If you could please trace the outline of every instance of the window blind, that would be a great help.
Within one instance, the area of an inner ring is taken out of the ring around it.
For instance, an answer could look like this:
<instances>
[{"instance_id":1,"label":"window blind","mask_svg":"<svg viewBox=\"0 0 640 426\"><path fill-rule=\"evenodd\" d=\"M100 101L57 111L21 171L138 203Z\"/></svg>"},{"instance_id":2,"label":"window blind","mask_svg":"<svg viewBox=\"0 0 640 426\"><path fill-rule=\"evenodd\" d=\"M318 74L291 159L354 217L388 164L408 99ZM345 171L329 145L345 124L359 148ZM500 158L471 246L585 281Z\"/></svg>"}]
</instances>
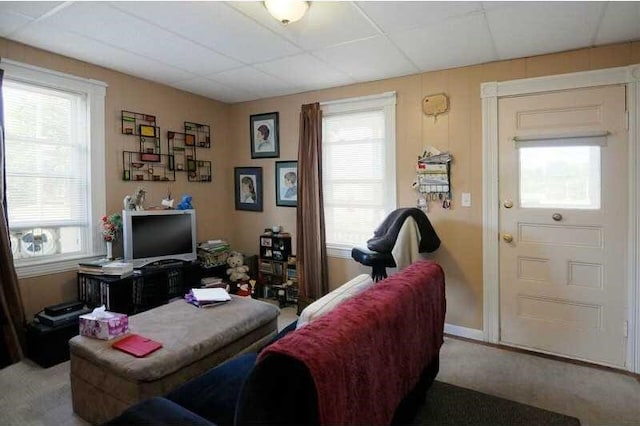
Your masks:
<instances>
[{"instance_id":1,"label":"window blind","mask_svg":"<svg viewBox=\"0 0 640 426\"><path fill-rule=\"evenodd\" d=\"M326 239L328 244L346 248L364 244L388 212L389 204L390 185L395 185L395 178L387 167L387 141L386 114L382 108L376 110L328 114L323 117L323 191L325 211Z\"/></svg>"},{"instance_id":2,"label":"window blind","mask_svg":"<svg viewBox=\"0 0 640 426\"><path fill-rule=\"evenodd\" d=\"M88 226L88 149L85 99L82 95L6 80L4 91L6 142L7 203L10 228L65 226Z\"/></svg>"}]
</instances>

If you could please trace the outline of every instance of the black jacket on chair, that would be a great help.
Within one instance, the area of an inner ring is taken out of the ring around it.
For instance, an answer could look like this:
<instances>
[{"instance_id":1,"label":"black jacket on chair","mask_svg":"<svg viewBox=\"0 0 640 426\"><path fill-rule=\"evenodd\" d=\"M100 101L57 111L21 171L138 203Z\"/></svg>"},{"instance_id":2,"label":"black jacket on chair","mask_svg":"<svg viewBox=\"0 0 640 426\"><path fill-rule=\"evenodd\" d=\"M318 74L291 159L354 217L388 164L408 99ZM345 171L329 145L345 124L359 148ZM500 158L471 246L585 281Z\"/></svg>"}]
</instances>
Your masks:
<instances>
[{"instance_id":1,"label":"black jacket on chair","mask_svg":"<svg viewBox=\"0 0 640 426\"><path fill-rule=\"evenodd\" d=\"M432 252L438 249L441 242L439 238L427 217L423 211L417 208L399 208L392 212L387 217L374 232L374 236L366 242L369 250L384 253L390 253L395 245L399 231L407 218L411 217L416 221L421 237L419 248L419 252Z\"/></svg>"}]
</instances>

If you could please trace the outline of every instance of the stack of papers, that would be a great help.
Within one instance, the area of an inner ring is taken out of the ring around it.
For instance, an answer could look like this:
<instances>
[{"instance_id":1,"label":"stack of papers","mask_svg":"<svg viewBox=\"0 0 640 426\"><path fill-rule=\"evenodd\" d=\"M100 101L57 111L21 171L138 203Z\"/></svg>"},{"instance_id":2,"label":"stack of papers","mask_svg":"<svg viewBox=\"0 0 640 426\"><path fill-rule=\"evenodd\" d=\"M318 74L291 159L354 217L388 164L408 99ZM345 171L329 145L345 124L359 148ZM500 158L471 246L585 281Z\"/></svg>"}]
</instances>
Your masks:
<instances>
[{"instance_id":1,"label":"stack of papers","mask_svg":"<svg viewBox=\"0 0 640 426\"><path fill-rule=\"evenodd\" d=\"M78 264L78 272L87 274L100 275L104 275L103 266L112 262L111 260L105 259L96 259L98 260L82 262Z\"/></svg>"},{"instance_id":2,"label":"stack of papers","mask_svg":"<svg viewBox=\"0 0 640 426\"><path fill-rule=\"evenodd\" d=\"M427 164L444 164L448 163L452 161L452 155L448 152L441 152L434 147L428 146L423 152L418 159L418 163Z\"/></svg>"},{"instance_id":3,"label":"stack of papers","mask_svg":"<svg viewBox=\"0 0 640 426\"><path fill-rule=\"evenodd\" d=\"M97 259L99 260L79 263L78 270L81 273L96 275L125 276L131 274L133 271L133 264L129 263L104 259Z\"/></svg>"},{"instance_id":4,"label":"stack of papers","mask_svg":"<svg viewBox=\"0 0 640 426\"><path fill-rule=\"evenodd\" d=\"M133 264L124 262L111 262L102 267L104 275L122 275L129 274L133 272Z\"/></svg>"},{"instance_id":5,"label":"stack of papers","mask_svg":"<svg viewBox=\"0 0 640 426\"><path fill-rule=\"evenodd\" d=\"M187 302L199 307L215 306L231 300L230 296L224 288L206 288L200 289L194 288L184 297Z\"/></svg>"}]
</instances>

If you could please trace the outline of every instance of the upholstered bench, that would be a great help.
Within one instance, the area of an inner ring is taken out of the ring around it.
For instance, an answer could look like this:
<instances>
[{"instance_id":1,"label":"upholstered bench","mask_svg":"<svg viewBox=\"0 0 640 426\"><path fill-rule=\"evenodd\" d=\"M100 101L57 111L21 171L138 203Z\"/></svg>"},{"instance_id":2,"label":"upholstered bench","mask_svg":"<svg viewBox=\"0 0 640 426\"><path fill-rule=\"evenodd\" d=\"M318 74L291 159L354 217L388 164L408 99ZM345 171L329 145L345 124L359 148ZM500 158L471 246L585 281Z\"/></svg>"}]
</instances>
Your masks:
<instances>
[{"instance_id":1,"label":"upholstered bench","mask_svg":"<svg viewBox=\"0 0 640 426\"><path fill-rule=\"evenodd\" d=\"M260 349L265 344L277 333L277 317L280 311L276 306L249 298L232 296L232 300L223 305L209 308L198 308L181 300L129 317L130 332L142 335L162 343L164 347L143 358L137 358L110 347L118 338L108 341L81 336L77 336L70 340L70 377L74 412L84 419L94 424L103 423L118 415L128 407L143 399L165 394L186 381L239 354Z\"/></svg>"}]
</instances>

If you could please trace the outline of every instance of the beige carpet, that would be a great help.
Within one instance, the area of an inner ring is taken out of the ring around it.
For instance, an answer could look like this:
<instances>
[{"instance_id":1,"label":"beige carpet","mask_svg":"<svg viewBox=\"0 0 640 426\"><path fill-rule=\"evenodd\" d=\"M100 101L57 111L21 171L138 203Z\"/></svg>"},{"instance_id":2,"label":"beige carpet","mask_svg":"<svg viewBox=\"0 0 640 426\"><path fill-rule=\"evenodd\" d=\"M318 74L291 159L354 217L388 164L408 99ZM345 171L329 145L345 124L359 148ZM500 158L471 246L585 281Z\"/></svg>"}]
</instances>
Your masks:
<instances>
[{"instance_id":1,"label":"beige carpet","mask_svg":"<svg viewBox=\"0 0 640 426\"><path fill-rule=\"evenodd\" d=\"M640 382L637 377L607 369L585 366L520 352L513 351L451 338L447 338L441 352L441 367L437 380L578 418L583 426L596 425L640 425Z\"/></svg>"},{"instance_id":2,"label":"beige carpet","mask_svg":"<svg viewBox=\"0 0 640 426\"><path fill-rule=\"evenodd\" d=\"M438 380L459 386L576 417L580 419L583 425L640 425L640 382L636 377L612 371L589 367L491 347L451 338L447 338L441 352L441 367ZM45 370L28 360L0 370L0 425L87 425L84 421L73 414L71 409L68 361ZM284 308L279 320L280 329L295 319L294 307Z\"/></svg>"}]
</instances>

